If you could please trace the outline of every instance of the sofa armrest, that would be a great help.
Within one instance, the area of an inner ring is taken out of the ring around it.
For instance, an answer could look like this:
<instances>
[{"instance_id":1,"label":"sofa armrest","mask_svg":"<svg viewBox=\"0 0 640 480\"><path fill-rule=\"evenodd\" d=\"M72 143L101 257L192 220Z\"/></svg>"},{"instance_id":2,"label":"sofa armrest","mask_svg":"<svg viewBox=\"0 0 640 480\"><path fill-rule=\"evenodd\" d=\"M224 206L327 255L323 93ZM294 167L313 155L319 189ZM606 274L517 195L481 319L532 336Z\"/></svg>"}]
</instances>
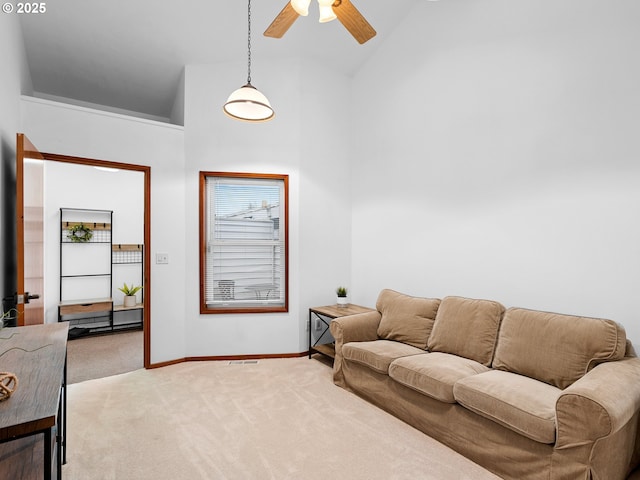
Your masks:
<instances>
[{"instance_id":1,"label":"sofa armrest","mask_svg":"<svg viewBox=\"0 0 640 480\"><path fill-rule=\"evenodd\" d=\"M626 357L622 360L603 363L595 367L581 378L563 391L556 403L557 434L556 448L566 448L594 441L617 432L621 428L640 410L640 358Z\"/></svg>"},{"instance_id":2,"label":"sofa armrest","mask_svg":"<svg viewBox=\"0 0 640 480\"><path fill-rule=\"evenodd\" d=\"M336 343L336 349L341 349L343 344L354 341L372 341L378 339L377 331L381 318L381 313L377 311L372 311L333 319L330 325L330 329Z\"/></svg>"},{"instance_id":3,"label":"sofa armrest","mask_svg":"<svg viewBox=\"0 0 640 480\"><path fill-rule=\"evenodd\" d=\"M377 331L381 318L381 313L377 311L372 311L333 319L330 325L330 330L335 340L334 377L334 383L345 388L344 378L342 372L342 346L346 343L357 341L370 341L377 340Z\"/></svg>"}]
</instances>

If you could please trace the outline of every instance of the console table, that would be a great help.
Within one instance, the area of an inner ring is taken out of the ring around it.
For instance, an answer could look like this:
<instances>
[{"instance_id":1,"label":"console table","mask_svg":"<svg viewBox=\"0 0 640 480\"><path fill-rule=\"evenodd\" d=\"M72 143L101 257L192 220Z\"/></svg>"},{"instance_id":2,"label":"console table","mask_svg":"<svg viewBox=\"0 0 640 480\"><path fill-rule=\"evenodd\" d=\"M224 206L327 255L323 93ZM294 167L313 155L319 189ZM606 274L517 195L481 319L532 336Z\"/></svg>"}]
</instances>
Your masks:
<instances>
[{"instance_id":1,"label":"console table","mask_svg":"<svg viewBox=\"0 0 640 480\"><path fill-rule=\"evenodd\" d=\"M0 354L6 352L0 359L0 370L13 372L18 378L17 388L10 398L0 403L0 479L30 479L61 480L62 466L66 459L66 351L68 331L68 323L58 323L0 329ZM54 451L56 459L56 474L53 478ZM36 461L39 456L42 460Z\"/></svg>"},{"instance_id":2,"label":"console table","mask_svg":"<svg viewBox=\"0 0 640 480\"><path fill-rule=\"evenodd\" d=\"M331 358L335 358L335 343L323 344L318 343L329 329L330 321L336 318L351 315L373 311L373 309L353 304L348 304L345 306L340 306L336 304L327 306L309 308L308 333L308 343L309 349L308 354L310 359L313 353L320 353ZM324 324L324 328L315 343L312 344L312 320L314 317Z\"/></svg>"}]
</instances>

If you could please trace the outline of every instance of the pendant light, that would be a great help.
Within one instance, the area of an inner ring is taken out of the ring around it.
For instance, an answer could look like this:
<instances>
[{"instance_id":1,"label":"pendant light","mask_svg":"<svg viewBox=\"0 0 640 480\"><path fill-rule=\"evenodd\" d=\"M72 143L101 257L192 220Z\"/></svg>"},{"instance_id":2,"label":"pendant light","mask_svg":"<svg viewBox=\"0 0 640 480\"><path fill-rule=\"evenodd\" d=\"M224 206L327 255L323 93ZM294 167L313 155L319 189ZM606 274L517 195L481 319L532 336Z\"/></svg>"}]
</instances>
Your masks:
<instances>
[{"instance_id":1,"label":"pendant light","mask_svg":"<svg viewBox=\"0 0 640 480\"><path fill-rule=\"evenodd\" d=\"M231 93L223 108L225 114L235 119L251 122L261 122L271 120L274 116L274 112L267 97L259 91L251 83L251 0L248 0L248 71L247 84Z\"/></svg>"},{"instance_id":2,"label":"pendant light","mask_svg":"<svg viewBox=\"0 0 640 480\"><path fill-rule=\"evenodd\" d=\"M332 7L336 0L318 0L319 8L319 23L325 23L336 19L337 17L334 12ZM290 4L297 13L302 16L307 16L309 7L311 0L290 0Z\"/></svg>"},{"instance_id":3,"label":"pendant light","mask_svg":"<svg viewBox=\"0 0 640 480\"><path fill-rule=\"evenodd\" d=\"M298 14L302 16L306 16L308 15L308 11L311 0L290 0L290 3L293 8Z\"/></svg>"},{"instance_id":4,"label":"pendant light","mask_svg":"<svg viewBox=\"0 0 640 480\"><path fill-rule=\"evenodd\" d=\"M334 12L332 6L335 0L318 0L319 6L319 23L326 23L335 20L337 17Z\"/></svg>"}]
</instances>

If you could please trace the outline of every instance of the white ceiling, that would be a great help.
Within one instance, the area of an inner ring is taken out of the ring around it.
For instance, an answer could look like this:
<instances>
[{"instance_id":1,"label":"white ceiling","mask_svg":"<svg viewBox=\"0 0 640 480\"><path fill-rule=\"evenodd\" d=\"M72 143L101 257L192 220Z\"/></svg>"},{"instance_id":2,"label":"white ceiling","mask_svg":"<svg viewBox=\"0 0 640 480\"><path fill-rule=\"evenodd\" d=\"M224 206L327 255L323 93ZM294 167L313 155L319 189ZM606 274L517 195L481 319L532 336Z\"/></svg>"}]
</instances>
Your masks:
<instances>
[{"instance_id":1,"label":"white ceiling","mask_svg":"<svg viewBox=\"0 0 640 480\"><path fill-rule=\"evenodd\" d=\"M28 62L35 92L47 96L62 97L165 118L170 117L183 67L189 64L209 64L241 60L247 62L247 2L242 0L133 0L61 0L47 3L45 14L20 15ZM282 39L266 38L262 34L288 0L252 0L252 58L294 58L303 55L323 63L327 67L352 75L372 54L420 0L354 0L354 4L377 31L377 36L363 45L358 44L338 21L322 24L317 23L317 5L311 7L309 17L300 17ZM246 72L238 72L239 82L246 80Z\"/></svg>"}]
</instances>

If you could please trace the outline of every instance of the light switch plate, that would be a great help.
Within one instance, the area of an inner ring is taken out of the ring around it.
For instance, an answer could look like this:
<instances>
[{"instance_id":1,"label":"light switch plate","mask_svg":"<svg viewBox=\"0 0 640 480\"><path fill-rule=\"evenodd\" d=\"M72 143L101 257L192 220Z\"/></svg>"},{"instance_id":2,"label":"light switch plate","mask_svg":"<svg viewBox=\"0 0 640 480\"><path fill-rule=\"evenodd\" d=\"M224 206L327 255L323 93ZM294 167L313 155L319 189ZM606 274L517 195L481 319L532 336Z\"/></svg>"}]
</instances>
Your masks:
<instances>
[{"instance_id":1,"label":"light switch plate","mask_svg":"<svg viewBox=\"0 0 640 480\"><path fill-rule=\"evenodd\" d=\"M168 253L156 253L156 264L169 264L169 257Z\"/></svg>"}]
</instances>

